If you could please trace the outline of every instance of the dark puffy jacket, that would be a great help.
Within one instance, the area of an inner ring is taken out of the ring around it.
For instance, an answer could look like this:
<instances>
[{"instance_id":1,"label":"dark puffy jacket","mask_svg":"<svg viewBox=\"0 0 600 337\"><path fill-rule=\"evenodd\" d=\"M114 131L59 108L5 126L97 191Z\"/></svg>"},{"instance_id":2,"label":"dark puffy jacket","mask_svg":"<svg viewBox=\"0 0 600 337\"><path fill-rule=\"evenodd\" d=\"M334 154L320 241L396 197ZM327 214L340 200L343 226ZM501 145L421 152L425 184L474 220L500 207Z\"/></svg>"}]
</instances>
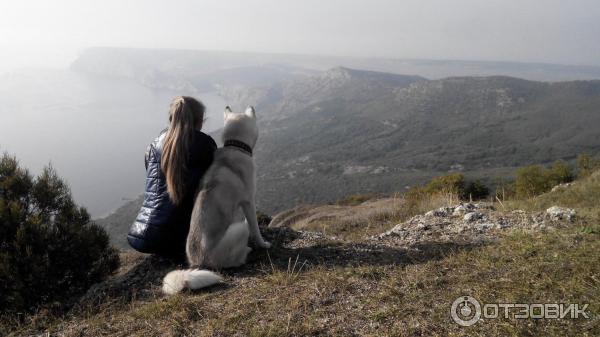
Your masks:
<instances>
[{"instance_id":1,"label":"dark puffy jacket","mask_svg":"<svg viewBox=\"0 0 600 337\"><path fill-rule=\"evenodd\" d=\"M138 251L145 253L153 253L167 256L180 257L184 256L186 240L195 196L200 180L211 165L217 145L211 137L199 131L195 132L192 145L187 163L188 172L185 178L188 189L181 203L177 206L172 203L167 192L166 179L160 166L162 148L166 134L166 129L161 133L147 149L145 158L146 168L146 180L144 200L137 217L131 227L127 238L130 245Z\"/></svg>"}]
</instances>

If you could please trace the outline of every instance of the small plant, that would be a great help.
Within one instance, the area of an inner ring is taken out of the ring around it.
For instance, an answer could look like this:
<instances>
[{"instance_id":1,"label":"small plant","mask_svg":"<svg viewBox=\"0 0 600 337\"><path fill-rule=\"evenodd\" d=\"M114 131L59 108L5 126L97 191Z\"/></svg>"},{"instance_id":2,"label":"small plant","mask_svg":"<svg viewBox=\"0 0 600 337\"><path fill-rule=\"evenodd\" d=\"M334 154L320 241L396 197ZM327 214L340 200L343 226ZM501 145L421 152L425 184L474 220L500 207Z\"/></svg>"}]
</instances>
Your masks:
<instances>
[{"instance_id":1,"label":"small plant","mask_svg":"<svg viewBox=\"0 0 600 337\"><path fill-rule=\"evenodd\" d=\"M298 254L292 265L292 260L291 256L288 260L287 270L283 271L276 268L273 264L270 256L267 251L267 255L270 263L271 271L269 275L271 279L279 283L284 286L288 286L295 282L299 277L302 270L305 266L308 260L305 260L302 264L298 264L299 260L299 256Z\"/></svg>"},{"instance_id":2,"label":"small plant","mask_svg":"<svg viewBox=\"0 0 600 337\"><path fill-rule=\"evenodd\" d=\"M429 210L445 206L449 206L458 203L460 199L459 195L449 192L429 192L426 188L419 186L415 186L405 193L404 197L405 199L405 209L404 214L405 218L429 211Z\"/></svg>"},{"instance_id":3,"label":"small plant","mask_svg":"<svg viewBox=\"0 0 600 337\"><path fill-rule=\"evenodd\" d=\"M503 202L507 200L514 199L516 195L515 185L514 181L500 179L496 181L495 199Z\"/></svg>"},{"instance_id":4,"label":"small plant","mask_svg":"<svg viewBox=\"0 0 600 337\"><path fill-rule=\"evenodd\" d=\"M273 218L269 215L260 211L258 211L256 212L258 225L262 227L267 227L270 223L272 219Z\"/></svg>"},{"instance_id":5,"label":"small plant","mask_svg":"<svg viewBox=\"0 0 600 337\"><path fill-rule=\"evenodd\" d=\"M600 225L596 225L594 226L586 226L581 229L581 232L587 234L600 234Z\"/></svg>"}]
</instances>

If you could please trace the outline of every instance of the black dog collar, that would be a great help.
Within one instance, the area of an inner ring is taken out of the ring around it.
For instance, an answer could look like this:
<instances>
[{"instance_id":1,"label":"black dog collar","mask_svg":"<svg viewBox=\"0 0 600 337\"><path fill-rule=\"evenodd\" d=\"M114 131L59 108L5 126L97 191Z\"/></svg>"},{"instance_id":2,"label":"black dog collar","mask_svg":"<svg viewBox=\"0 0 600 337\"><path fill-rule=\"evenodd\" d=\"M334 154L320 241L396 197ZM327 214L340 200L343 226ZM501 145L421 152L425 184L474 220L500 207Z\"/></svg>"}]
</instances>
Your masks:
<instances>
[{"instance_id":1,"label":"black dog collar","mask_svg":"<svg viewBox=\"0 0 600 337\"><path fill-rule=\"evenodd\" d=\"M251 147L245 143L241 141L235 140L227 140L224 142L224 146L229 146L236 147L245 152L249 155L252 156L253 152Z\"/></svg>"}]
</instances>

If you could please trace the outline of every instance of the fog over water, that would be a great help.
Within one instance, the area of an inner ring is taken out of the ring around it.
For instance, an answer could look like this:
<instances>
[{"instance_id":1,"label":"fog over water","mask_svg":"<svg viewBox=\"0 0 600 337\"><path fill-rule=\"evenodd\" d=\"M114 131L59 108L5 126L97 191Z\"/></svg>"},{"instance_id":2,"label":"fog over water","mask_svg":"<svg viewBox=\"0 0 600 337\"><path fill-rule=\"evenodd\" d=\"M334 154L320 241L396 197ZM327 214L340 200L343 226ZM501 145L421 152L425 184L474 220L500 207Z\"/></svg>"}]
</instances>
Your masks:
<instances>
[{"instance_id":1,"label":"fog over water","mask_svg":"<svg viewBox=\"0 0 600 337\"><path fill-rule=\"evenodd\" d=\"M102 216L113 210L124 202L123 198L134 198L143 192L144 170L143 158L146 147L167 124L168 106L173 96L180 94L165 90L150 89L129 80L100 78L65 70L30 69L7 72L0 74L0 151L15 154L23 166L35 174L51 162L61 176L67 179L71 187L76 201L87 207L93 217ZM222 112L225 102L215 93L196 94L207 106L207 119L204 130L214 130L222 125Z\"/></svg>"}]
</instances>

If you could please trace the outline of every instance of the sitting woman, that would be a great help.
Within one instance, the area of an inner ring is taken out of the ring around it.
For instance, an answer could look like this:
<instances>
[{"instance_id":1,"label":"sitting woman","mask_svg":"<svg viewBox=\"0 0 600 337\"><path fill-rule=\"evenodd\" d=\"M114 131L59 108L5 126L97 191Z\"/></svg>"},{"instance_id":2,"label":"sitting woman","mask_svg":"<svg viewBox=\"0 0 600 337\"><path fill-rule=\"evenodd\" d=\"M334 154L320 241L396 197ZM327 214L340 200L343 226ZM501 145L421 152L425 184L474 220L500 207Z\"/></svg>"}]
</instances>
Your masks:
<instances>
[{"instance_id":1,"label":"sitting woman","mask_svg":"<svg viewBox=\"0 0 600 337\"><path fill-rule=\"evenodd\" d=\"M159 136L149 145L145 155L146 179L144 201L137 217L132 225L127 238L130 245L139 252L151 253L177 259L185 259L185 246L195 197L200 180L211 164L217 147L215 141L208 135L200 131L203 125L205 109L204 105L196 99L186 96L178 96L171 103L169 114L169 127L161 132Z\"/></svg>"}]
</instances>

